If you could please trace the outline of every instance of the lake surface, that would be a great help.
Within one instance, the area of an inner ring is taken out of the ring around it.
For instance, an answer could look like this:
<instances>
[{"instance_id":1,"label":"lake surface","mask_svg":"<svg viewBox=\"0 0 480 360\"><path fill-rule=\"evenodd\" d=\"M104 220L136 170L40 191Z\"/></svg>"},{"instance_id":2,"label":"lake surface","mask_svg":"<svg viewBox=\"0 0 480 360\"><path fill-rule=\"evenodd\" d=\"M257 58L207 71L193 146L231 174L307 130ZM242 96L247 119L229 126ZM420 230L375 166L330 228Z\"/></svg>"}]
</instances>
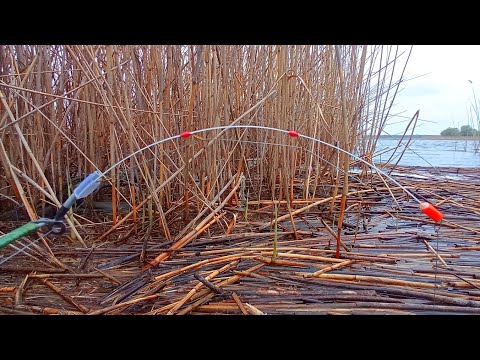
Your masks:
<instances>
[{"instance_id":1,"label":"lake surface","mask_svg":"<svg viewBox=\"0 0 480 360\"><path fill-rule=\"evenodd\" d=\"M480 152L475 153L474 147L475 141L455 140L440 140L418 139L412 139L411 143L401 159L398 165L413 166L457 167L480 167ZM376 153L382 152L382 150L395 148L398 143L399 139L390 139L380 138L377 143ZM379 155L374 158L374 162L384 162L388 160L394 150L390 150ZM399 154L403 148L399 148L396 153L394 159L389 162L394 164L398 159ZM408 139L402 142L407 144Z\"/></svg>"}]
</instances>

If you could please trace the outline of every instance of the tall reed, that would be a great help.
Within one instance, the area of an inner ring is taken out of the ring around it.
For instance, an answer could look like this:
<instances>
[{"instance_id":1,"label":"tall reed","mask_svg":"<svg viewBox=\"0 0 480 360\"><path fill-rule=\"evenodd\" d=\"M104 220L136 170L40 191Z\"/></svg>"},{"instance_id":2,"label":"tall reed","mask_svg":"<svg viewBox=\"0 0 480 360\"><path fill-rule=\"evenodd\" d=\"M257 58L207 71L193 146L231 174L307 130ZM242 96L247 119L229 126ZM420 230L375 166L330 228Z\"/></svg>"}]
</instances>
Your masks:
<instances>
[{"instance_id":1,"label":"tall reed","mask_svg":"<svg viewBox=\"0 0 480 360\"><path fill-rule=\"evenodd\" d=\"M395 67L400 54L396 46L340 46L289 45L232 46L228 45L180 46L114 45L20 46L0 45L0 90L4 97L0 111L0 213L23 205L31 218L38 216L39 206L46 203L59 204L77 182L97 167L103 170L128 154L156 140L185 131L234 123L260 125L294 130L340 146L364 156L371 153L386 121L403 75L403 69ZM349 167L348 158L322 145L286 138L280 134L257 130L235 129L222 133L215 142L209 141L221 132L168 142L138 154L108 174L110 184L95 195L97 201L110 201L113 208L112 219L113 225L124 216L118 211L119 203L126 202L134 211L132 219L137 224L158 225L167 239L196 227L196 214L216 209L212 202L228 182L244 174L251 199L286 200L288 209L294 199L336 195L339 188L348 191L348 178L340 175ZM173 220L182 214L184 229L172 227ZM28 179L19 175L20 170Z\"/></svg>"}]
</instances>

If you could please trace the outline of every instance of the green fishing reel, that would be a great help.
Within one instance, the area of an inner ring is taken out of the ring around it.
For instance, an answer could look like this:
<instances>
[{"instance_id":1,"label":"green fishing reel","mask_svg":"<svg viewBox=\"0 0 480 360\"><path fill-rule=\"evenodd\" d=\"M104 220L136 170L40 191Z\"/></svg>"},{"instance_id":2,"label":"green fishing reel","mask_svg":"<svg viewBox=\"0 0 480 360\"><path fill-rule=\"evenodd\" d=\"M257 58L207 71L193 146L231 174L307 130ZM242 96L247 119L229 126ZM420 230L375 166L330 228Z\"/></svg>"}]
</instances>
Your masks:
<instances>
[{"instance_id":1,"label":"green fishing reel","mask_svg":"<svg viewBox=\"0 0 480 360\"><path fill-rule=\"evenodd\" d=\"M64 233L66 230L66 226L63 220L58 220L45 218L41 218L39 219L31 222L33 223L40 224L42 228L43 227L49 228L48 229L48 231L56 235L60 235Z\"/></svg>"},{"instance_id":2,"label":"green fishing reel","mask_svg":"<svg viewBox=\"0 0 480 360\"><path fill-rule=\"evenodd\" d=\"M64 216L66 215L68 211L78 199L81 199L93 193L100 185L100 180L103 175L100 171L95 171L88 176L74 189L73 194L61 205L53 219L45 218L41 218L37 220L31 221L16 229L0 237L0 248L2 248L14 241L33 232L38 230L43 227L47 228L49 233L52 233L56 235L62 235L66 230L66 226L63 221Z\"/></svg>"}]
</instances>

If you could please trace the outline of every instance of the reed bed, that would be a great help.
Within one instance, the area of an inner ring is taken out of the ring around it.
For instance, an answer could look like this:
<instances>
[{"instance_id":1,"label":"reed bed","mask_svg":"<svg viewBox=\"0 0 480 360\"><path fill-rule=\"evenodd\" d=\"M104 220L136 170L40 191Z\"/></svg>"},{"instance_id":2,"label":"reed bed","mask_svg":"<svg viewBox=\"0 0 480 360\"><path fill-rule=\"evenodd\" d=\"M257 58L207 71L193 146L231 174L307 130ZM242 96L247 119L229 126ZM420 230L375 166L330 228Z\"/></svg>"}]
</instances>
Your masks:
<instances>
[{"instance_id":1,"label":"reed bed","mask_svg":"<svg viewBox=\"0 0 480 360\"><path fill-rule=\"evenodd\" d=\"M2 100L0 127L1 146L0 151L0 208L33 219L46 214L65 199L77 183L96 168L104 170L125 156L150 143L185 131L233 124L256 125L295 130L362 155L372 153L376 139L387 119L403 74L401 66L408 54L400 54L395 47L371 46L170 46L0 46L0 96ZM192 230L200 218L191 223L193 215L212 207L211 203L229 181L244 174L249 190L258 197L248 199L294 200L293 181L302 179L302 199L318 197L320 184L334 185L333 193L349 190L346 183L339 191L338 170L349 168L349 159L323 145L285 139L279 134L268 131L237 129L179 141L167 142L141 153L110 171L107 185L88 201L109 201L112 205L112 226L123 219L122 205L131 208L130 220L142 229L159 224L167 240L176 236L176 230L171 228L166 213L174 207L182 212L182 220ZM73 213L68 222L76 241L84 241Z\"/></svg>"}]
</instances>

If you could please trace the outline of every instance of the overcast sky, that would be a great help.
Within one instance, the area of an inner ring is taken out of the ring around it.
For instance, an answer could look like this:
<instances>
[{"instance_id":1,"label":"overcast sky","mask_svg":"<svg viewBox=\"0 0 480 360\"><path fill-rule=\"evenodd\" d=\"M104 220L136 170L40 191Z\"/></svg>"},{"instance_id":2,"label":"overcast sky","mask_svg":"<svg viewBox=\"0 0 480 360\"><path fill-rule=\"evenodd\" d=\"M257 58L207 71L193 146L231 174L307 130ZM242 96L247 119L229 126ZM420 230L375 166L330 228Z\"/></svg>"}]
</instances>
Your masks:
<instances>
[{"instance_id":1,"label":"overcast sky","mask_svg":"<svg viewBox=\"0 0 480 360\"><path fill-rule=\"evenodd\" d=\"M420 109L420 119L428 120L433 122L418 121L415 134L438 134L448 127L459 127L469 122L467 108L469 103L473 100L472 87L475 87L477 100L480 95L480 45L414 45L413 50L405 74L406 79L422 76L403 83L398 94L391 114L401 113L401 116L412 117L416 111ZM393 117L385 129L388 133L395 134L402 133L409 119L398 117ZM400 48L408 53L410 46L403 46ZM392 124L395 122L403 123ZM473 85L468 81L472 81Z\"/></svg>"}]
</instances>

